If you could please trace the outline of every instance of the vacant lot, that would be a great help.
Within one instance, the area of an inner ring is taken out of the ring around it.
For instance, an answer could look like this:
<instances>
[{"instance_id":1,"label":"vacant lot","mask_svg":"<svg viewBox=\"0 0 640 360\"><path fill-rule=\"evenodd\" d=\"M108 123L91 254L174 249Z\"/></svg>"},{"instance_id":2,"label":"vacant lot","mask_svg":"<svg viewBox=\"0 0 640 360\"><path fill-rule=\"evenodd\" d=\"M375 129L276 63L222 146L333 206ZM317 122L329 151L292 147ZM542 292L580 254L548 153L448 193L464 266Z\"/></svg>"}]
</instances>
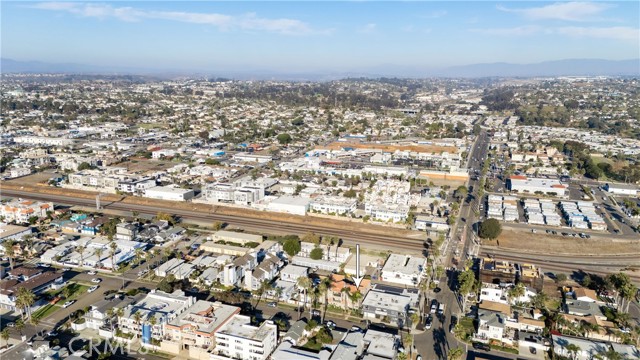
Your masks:
<instances>
[{"instance_id":1,"label":"vacant lot","mask_svg":"<svg viewBox=\"0 0 640 360\"><path fill-rule=\"evenodd\" d=\"M483 244L493 246L499 245L502 248L518 250L524 252L571 255L611 255L640 254L640 241L634 240L613 240L601 237L597 238L585 239L570 237L556 236L538 232L534 234L529 231L522 231L511 229L504 229L497 241L483 241Z\"/></svg>"}]
</instances>

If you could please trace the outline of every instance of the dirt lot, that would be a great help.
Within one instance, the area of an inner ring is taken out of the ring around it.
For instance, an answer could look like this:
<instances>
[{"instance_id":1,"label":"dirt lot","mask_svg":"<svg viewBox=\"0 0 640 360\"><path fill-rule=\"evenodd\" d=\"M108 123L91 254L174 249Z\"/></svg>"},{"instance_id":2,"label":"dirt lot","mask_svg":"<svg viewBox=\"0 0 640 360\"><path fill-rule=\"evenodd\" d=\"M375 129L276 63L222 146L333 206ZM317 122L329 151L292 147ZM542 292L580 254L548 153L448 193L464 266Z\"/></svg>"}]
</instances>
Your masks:
<instances>
[{"instance_id":1,"label":"dirt lot","mask_svg":"<svg viewBox=\"0 0 640 360\"><path fill-rule=\"evenodd\" d=\"M334 142L324 147L331 150L337 150L348 147L359 149L377 149L387 151L393 151L397 150L404 151L412 151L430 153L432 152L437 153L442 152L457 153L457 148L453 147L443 146L421 145L401 145L379 144L375 144L369 143L365 144L357 142Z\"/></svg>"},{"instance_id":2,"label":"dirt lot","mask_svg":"<svg viewBox=\"0 0 640 360\"><path fill-rule=\"evenodd\" d=\"M139 172L143 173L166 170L174 166L179 164L179 162L173 162L169 160L152 160L141 158L131 158L131 160L117 164L116 166L121 167L125 167L131 172Z\"/></svg>"},{"instance_id":3,"label":"dirt lot","mask_svg":"<svg viewBox=\"0 0 640 360\"><path fill-rule=\"evenodd\" d=\"M498 239L493 241L483 241L484 245L496 246L498 243L501 248L513 249L525 252L553 254L574 255L611 255L640 254L640 241L635 240L615 240L599 238L584 239L571 237L571 238L538 233L533 234L528 231L521 231L510 229L504 229Z\"/></svg>"}]
</instances>

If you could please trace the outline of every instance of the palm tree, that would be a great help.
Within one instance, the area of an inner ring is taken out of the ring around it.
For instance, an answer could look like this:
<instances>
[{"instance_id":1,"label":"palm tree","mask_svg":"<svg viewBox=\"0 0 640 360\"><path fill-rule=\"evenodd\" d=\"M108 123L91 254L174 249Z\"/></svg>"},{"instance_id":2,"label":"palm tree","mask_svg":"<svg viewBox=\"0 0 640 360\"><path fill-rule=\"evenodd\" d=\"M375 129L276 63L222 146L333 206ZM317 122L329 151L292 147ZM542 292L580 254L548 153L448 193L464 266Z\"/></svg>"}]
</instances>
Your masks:
<instances>
[{"instance_id":1,"label":"palm tree","mask_svg":"<svg viewBox=\"0 0 640 360\"><path fill-rule=\"evenodd\" d=\"M334 282L331 276L331 275L328 276L322 279L319 285L319 291L324 294L324 307L322 317L322 321L324 324L324 318L325 320L326 313L328 306L328 295L332 288Z\"/></svg>"},{"instance_id":2,"label":"palm tree","mask_svg":"<svg viewBox=\"0 0 640 360\"><path fill-rule=\"evenodd\" d=\"M22 336L22 330L24 329L25 325L25 323L23 319L18 319L17 321L16 319L15 326L16 330L18 331L21 336Z\"/></svg>"},{"instance_id":3,"label":"palm tree","mask_svg":"<svg viewBox=\"0 0 640 360\"><path fill-rule=\"evenodd\" d=\"M109 320L110 327L111 329L111 333L113 333L113 318L116 313L116 308L115 310L112 306L111 308L107 309L106 313L107 317Z\"/></svg>"},{"instance_id":4,"label":"palm tree","mask_svg":"<svg viewBox=\"0 0 640 360\"><path fill-rule=\"evenodd\" d=\"M276 304L279 304L280 297L282 296L283 292L283 288L281 287L275 287L275 290Z\"/></svg>"},{"instance_id":5,"label":"palm tree","mask_svg":"<svg viewBox=\"0 0 640 360\"><path fill-rule=\"evenodd\" d=\"M98 248L95 250L95 254L97 258L96 267L97 268L101 267L101 263L103 252L104 252L103 248Z\"/></svg>"},{"instance_id":6,"label":"palm tree","mask_svg":"<svg viewBox=\"0 0 640 360\"><path fill-rule=\"evenodd\" d=\"M2 243L4 250L5 255L9 258L10 264L10 269L13 270L14 266L15 249L14 248L15 242L12 240L7 240Z\"/></svg>"},{"instance_id":7,"label":"palm tree","mask_svg":"<svg viewBox=\"0 0 640 360\"><path fill-rule=\"evenodd\" d=\"M255 291L255 294L258 295L258 298L255 305L254 306L254 310L256 309L258 305L265 293L273 288L273 285L267 280L263 280L260 284L259 288Z\"/></svg>"},{"instance_id":8,"label":"palm tree","mask_svg":"<svg viewBox=\"0 0 640 360\"><path fill-rule=\"evenodd\" d=\"M350 292L350 288L346 286L341 289L341 298L343 306L343 309L344 313L347 313L348 305L348 301Z\"/></svg>"},{"instance_id":9,"label":"palm tree","mask_svg":"<svg viewBox=\"0 0 640 360\"><path fill-rule=\"evenodd\" d=\"M138 332L141 331L141 327L140 327L142 316L138 310L133 316L135 324L136 324L136 329L135 333L137 339L138 336Z\"/></svg>"},{"instance_id":10,"label":"palm tree","mask_svg":"<svg viewBox=\"0 0 640 360\"><path fill-rule=\"evenodd\" d=\"M15 304L19 308L22 315L22 319L24 319L24 313L26 312L28 318L32 317L31 316L31 307L35 302L35 297L34 293L30 290L24 287L20 287L17 292Z\"/></svg>"},{"instance_id":11,"label":"palm tree","mask_svg":"<svg viewBox=\"0 0 640 360\"><path fill-rule=\"evenodd\" d=\"M573 360L577 360L576 359L578 352L580 352L581 348L577 345L573 344L567 344L565 348L571 355Z\"/></svg>"},{"instance_id":12,"label":"palm tree","mask_svg":"<svg viewBox=\"0 0 640 360\"><path fill-rule=\"evenodd\" d=\"M84 246L78 246L76 250L80 255L80 263L79 265L81 268L84 267L84 257L83 255L86 249L86 247Z\"/></svg>"},{"instance_id":13,"label":"palm tree","mask_svg":"<svg viewBox=\"0 0 640 360\"><path fill-rule=\"evenodd\" d=\"M447 355L447 359L450 360L460 360L464 352L462 348L458 347L451 349Z\"/></svg>"},{"instance_id":14,"label":"palm tree","mask_svg":"<svg viewBox=\"0 0 640 360\"><path fill-rule=\"evenodd\" d=\"M547 309L546 303L547 303L549 299L547 294L542 291L532 297L530 301L532 306L538 309L545 310Z\"/></svg>"},{"instance_id":15,"label":"palm tree","mask_svg":"<svg viewBox=\"0 0 640 360\"><path fill-rule=\"evenodd\" d=\"M116 320L119 325L119 319L123 317L124 315L124 309L122 308L117 308L115 311Z\"/></svg>"},{"instance_id":16,"label":"palm tree","mask_svg":"<svg viewBox=\"0 0 640 360\"><path fill-rule=\"evenodd\" d=\"M307 303L307 298L308 292L312 285L311 280L307 277L306 276L298 278L297 282L297 286L304 291L304 302L303 309L306 309Z\"/></svg>"},{"instance_id":17,"label":"palm tree","mask_svg":"<svg viewBox=\"0 0 640 360\"><path fill-rule=\"evenodd\" d=\"M349 292L349 297L351 301L351 304L352 308L356 308L356 309L360 308L360 301L363 297L363 294L358 290L354 291L356 292L350 293Z\"/></svg>"},{"instance_id":18,"label":"palm tree","mask_svg":"<svg viewBox=\"0 0 640 360\"><path fill-rule=\"evenodd\" d=\"M10 336L9 330L7 327L0 332L0 337L5 341L5 345L8 345L8 340Z\"/></svg>"},{"instance_id":19,"label":"palm tree","mask_svg":"<svg viewBox=\"0 0 640 360\"><path fill-rule=\"evenodd\" d=\"M135 257L137 266L139 263L140 265L141 259L145 256L145 252L140 248L136 248L135 251Z\"/></svg>"},{"instance_id":20,"label":"palm tree","mask_svg":"<svg viewBox=\"0 0 640 360\"><path fill-rule=\"evenodd\" d=\"M109 252L111 260L112 270L115 271L116 269L115 259L115 255L117 251L117 245L114 240L109 244L110 251Z\"/></svg>"},{"instance_id":21,"label":"palm tree","mask_svg":"<svg viewBox=\"0 0 640 360\"><path fill-rule=\"evenodd\" d=\"M525 295L526 291L525 286L521 283L519 283L513 287L508 291L508 295L510 299L512 304L514 303L514 299L517 299Z\"/></svg>"}]
</instances>

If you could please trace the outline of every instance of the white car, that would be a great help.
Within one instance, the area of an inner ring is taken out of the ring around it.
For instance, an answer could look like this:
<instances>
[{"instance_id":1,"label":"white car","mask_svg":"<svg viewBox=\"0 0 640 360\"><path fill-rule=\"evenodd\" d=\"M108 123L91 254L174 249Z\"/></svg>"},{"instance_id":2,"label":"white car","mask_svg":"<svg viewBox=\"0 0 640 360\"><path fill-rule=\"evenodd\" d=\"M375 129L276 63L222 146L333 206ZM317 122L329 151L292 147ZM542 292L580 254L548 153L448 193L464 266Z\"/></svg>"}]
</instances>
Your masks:
<instances>
[{"instance_id":1,"label":"white car","mask_svg":"<svg viewBox=\"0 0 640 360\"><path fill-rule=\"evenodd\" d=\"M96 271L92 270L87 273L89 275L96 275L97 273Z\"/></svg>"},{"instance_id":2,"label":"white car","mask_svg":"<svg viewBox=\"0 0 640 360\"><path fill-rule=\"evenodd\" d=\"M70 300L72 301L68 301L63 304L63 308L66 308L74 304L75 302L75 300Z\"/></svg>"},{"instance_id":3,"label":"white car","mask_svg":"<svg viewBox=\"0 0 640 360\"><path fill-rule=\"evenodd\" d=\"M90 293L91 293L95 291L99 288L99 285L96 285L91 287L88 289L89 294Z\"/></svg>"},{"instance_id":4,"label":"white car","mask_svg":"<svg viewBox=\"0 0 640 360\"><path fill-rule=\"evenodd\" d=\"M97 283L96 284L101 282L102 280L99 278L94 278L90 281L93 283Z\"/></svg>"}]
</instances>

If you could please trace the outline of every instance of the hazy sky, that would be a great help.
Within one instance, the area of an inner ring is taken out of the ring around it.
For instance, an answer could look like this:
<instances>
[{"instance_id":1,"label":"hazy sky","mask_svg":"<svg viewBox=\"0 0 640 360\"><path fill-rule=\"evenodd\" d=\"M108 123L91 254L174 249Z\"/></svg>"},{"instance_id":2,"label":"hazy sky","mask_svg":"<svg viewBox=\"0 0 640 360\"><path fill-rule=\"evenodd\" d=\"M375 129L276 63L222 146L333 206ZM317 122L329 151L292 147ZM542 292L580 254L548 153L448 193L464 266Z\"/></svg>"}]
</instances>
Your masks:
<instances>
[{"instance_id":1,"label":"hazy sky","mask_svg":"<svg viewBox=\"0 0 640 360\"><path fill-rule=\"evenodd\" d=\"M14 59L148 68L241 70L246 69L285 71L355 71L393 65L425 68L488 62L532 63L541 61L574 58L627 59L640 57L640 1L614 2L432 1L397 2L260 1L256 2L121 2L1 2L1 56Z\"/></svg>"}]
</instances>

